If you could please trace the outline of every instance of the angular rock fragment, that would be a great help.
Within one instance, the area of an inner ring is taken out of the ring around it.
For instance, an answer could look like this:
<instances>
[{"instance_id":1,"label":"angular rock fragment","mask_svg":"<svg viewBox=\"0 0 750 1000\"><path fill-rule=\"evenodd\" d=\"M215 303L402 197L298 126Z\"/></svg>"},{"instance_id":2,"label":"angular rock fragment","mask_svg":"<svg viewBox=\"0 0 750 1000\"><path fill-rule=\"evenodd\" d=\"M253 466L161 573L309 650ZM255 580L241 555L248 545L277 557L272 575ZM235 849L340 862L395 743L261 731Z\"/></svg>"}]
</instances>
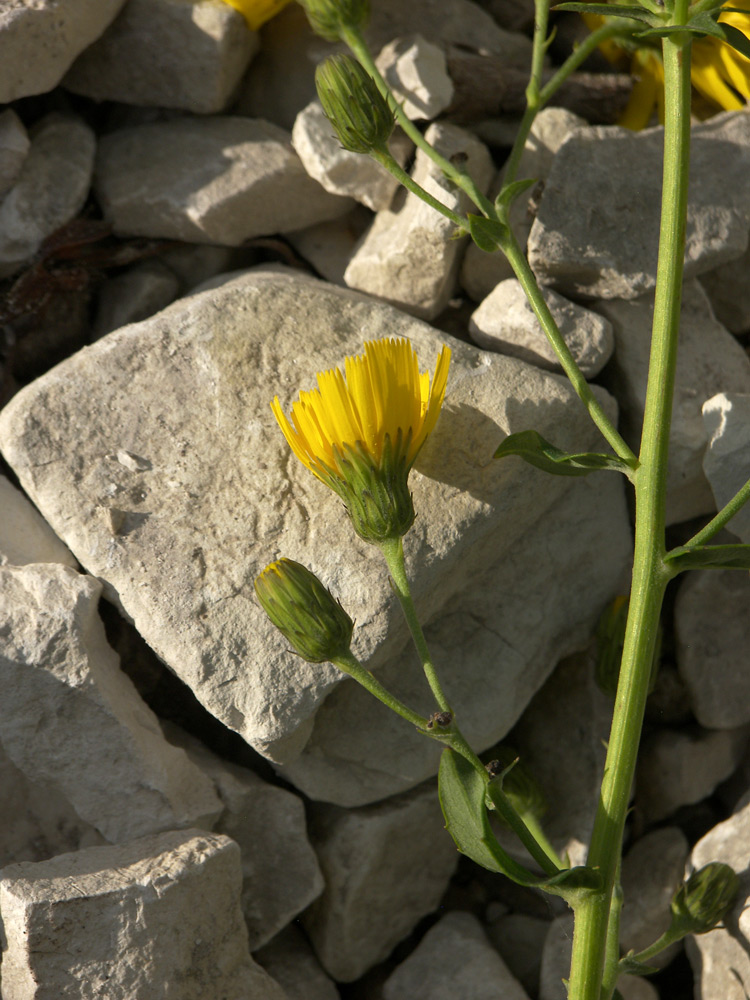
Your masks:
<instances>
[{"instance_id":1,"label":"angular rock fragment","mask_svg":"<svg viewBox=\"0 0 750 1000\"><path fill-rule=\"evenodd\" d=\"M528 243L529 262L541 281L567 293L609 299L633 299L653 290L655 283L660 211L663 129L659 127L638 132L618 127L594 127L576 132L560 149L550 171ZM750 118L743 112L726 112L694 127L692 133L685 262L685 278L695 277L745 253L750 231Z\"/></svg>"},{"instance_id":2,"label":"angular rock fragment","mask_svg":"<svg viewBox=\"0 0 750 1000\"><path fill-rule=\"evenodd\" d=\"M18 1000L90 1000L106 996L107 1000L175 996L183 1000L206 1000L207 996L230 1000L285 1000L283 989L250 958L239 902L240 883L239 848L227 837L194 830L163 833L116 846L94 847L38 863L23 863L4 868L0 874L0 916L4 930L3 995Z\"/></svg>"},{"instance_id":3,"label":"angular rock fragment","mask_svg":"<svg viewBox=\"0 0 750 1000\"><path fill-rule=\"evenodd\" d=\"M169 305L177 296L179 288L179 279L164 263L151 259L107 280L100 290L92 332L92 340L128 324L145 319Z\"/></svg>"},{"instance_id":4,"label":"angular rock fragment","mask_svg":"<svg viewBox=\"0 0 750 1000\"><path fill-rule=\"evenodd\" d=\"M703 469L712 489L717 509L723 508L750 478L750 391L734 392L720 392L704 403L702 411L705 430L709 440L703 461ZM750 543L750 505L746 504L728 522L727 528L745 543Z\"/></svg>"},{"instance_id":5,"label":"angular rock fragment","mask_svg":"<svg viewBox=\"0 0 750 1000\"><path fill-rule=\"evenodd\" d=\"M39 122L31 134L31 144L14 184L0 203L0 276L11 274L35 253L44 239L77 215L88 194L93 170L96 141L93 131L80 119L51 112Z\"/></svg>"},{"instance_id":6,"label":"angular rock fragment","mask_svg":"<svg viewBox=\"0 0 750 1000\"><path fill-rule=\"evenodd\" d=\"M733 334L742 334L750 331L750 286L746 278L750 272L750 246L743 255L701 276L700 280L707 294L718 320Z\"/></svg>"},{"instance_id":7,"label":"angular rock fragment","mask_svg":"<svg viewBox=\"0 0 750 1000\"><path fill-rule=\"evenodd\" d=\"M324 892L303 915L303 924L322 964L332 977L343 982L353 981L385 957L440 901L459 858L454 843L445 830L435 787L431 785L362 809L344 810L331 806L317 806L311 818L310 834L326 880Z\"/></svg>"},{"instance_id":8,"label":"angular rock fragment","mask_svg":"<svg viewBox=\"0 0 750 1000\"><path fill-rule=\"evenodd\" d=\"M741 345L715 320L703 288L695 281L684 285L680 327L680 347L677 359L675 392L670 439L670 452L667 483L667 524L675 523L715 512L715 502L702 467L708 437L700 412L703 403L717 392L750 393L750 361ZM621 429L626 440L636 449L640 439L645 398L653 314L653 296L632 301L600 301L595 307L612 322L617 347L607 373L607 383L617 398L621 408Z\"/></svg>"},{"instance_id":9,"label":"angular rock fragment","mask_svg":"<svg viewBox=\"0 0 750 1000\"><path fill-rule=\"evenodd\" d=\"M94 183L105 214L119 235L134 235L237 246L251 237L289 231L339 216L351 208L351 200L329 194L307 174L290 144L288 133L267 121L228 116L196 117L187 116L117 130L101 138Z\"/></svg>"},{"instance_id":10,"label":"angular rock fragment","mask_svg":"<svg viewBox=\"0 0 750 1000\"><path fill-rule=\"evenodd\" d=\"M92 824L108 841L115 842L169 828L211 822L222 808L209 780L178 749L167 743L151 710L141 700L128 677L120 671L116 655L108 645L96 610L101 591L99 582L60 564L34 564L26 567L0 567L0 618L6 627L0 641L0 671L4 695L0 704L0 738L11 760L32 781L49 785L65 796L81 818Z\"/></svg>"},{"instance_id":11,"label":"angular rock fragment","mask_svg":"<svg viewBox=\"0 0 750 1000\"><path fill-rule=\"evenodd\" d=\"M0 564L23 565L30 563L62 563L73 567L78 566L75 558L25 496L4 476L0 476L0 509L2 513L0 520Z\"/></svg>"},{"instance_id":12,"label":"angular rock fragment","mask_svg":"<svg viewBox=\"0 0 750 1000\"><path fill-rule=\"evenodd\" d=\"M344 275L355 247L372 221L372 214L362 205L356 205L352 211L332 221L320 223L289 234L285 237L294 248L315 270L325 280L341 286L345 286Z\"/></svg>"},{"instance_id":13,"label":"angular rock fragment","mask_svg":"<svg viewBox=\"0 0 750 1000\"><path fill-rule=\"evenodd\" d=\"M419 34L396 38L384 47L376 59L376 65L408 118L412 120L432 120L448 107L453 97L454 87L448 74L445 54L442 48L429 42Z\"/></svg>"},{"instance_id":14,"label":"angular rock fragment","mask_svg":"<svg viewBox=\"0 0 750 1000\"><path fill-rule=\"evenodd\" d=\"M287 1000L340 1000L340 994L335 984L323 970L304 934L295 924L290 924L287 928L252 956L283 989Z\"/></svg>"},{"instance_id":15,"label":"angular rock fragment","mask_svg":"<svg viewBox=\"0 0 750 1000\"><path fill-rule=\"evenodd\" d=\"M411 192L403 192L395 200L390 210L380 212L356 249L345 273L347 285L398 305L406 311L426 319L434 318L444 309L455 290L461 254L467 239L455 240L455 224ZM469 133L449 124L432 124L424 136L447 160L457 156L465 157L465 169L473 177L481 191L487 191L492 173L492 163L486 147ZM412 179L455 213L468 210L470 203L444 176L432 160L419 149L412 172Z\"/></svg>"},{"instance_id":16,"label":"angular rock fragment","mask_svg":"<svg viewBox=\"0 0 750 1000\"><path fill-rule=\"evenodd\" d=\"M562 371L556 355L543 331L519 282L514 278L500 282L474 312L469 320L469 333L473 341L484 349L506 354L548 370ZM562 336L585 377L592 378L599 373L609 359L614 348L614 337L611 324L605 318L566 299L549 289L544 289L543 294Z\"/></svg>"},{"instance_id":17,"label":"angular rock fragment","mask_svg":"<svg viewBox=\"0 0 750 1000\"><path fill-rule=\"evenodd\" d=\"M30 141L27 131L17 114L10 108L6 108L0 115L0 196L4 195L16 180L30 147Z\"/></svg>"},{"instance_id":18,"label":"angular rock fragment","mask_svg":"<svg viewBox=\"0 0 750 1000\"><path fill-rule=\"evenodd\" d=\"M217 113L226 108L259 45L258 35L249 30L242 14L227 4L219 4L206 0L129 0L103 35L79 56L63 80L63 87L98 101L110 100L134 105L177 108L196 113Z\"/></svg>"},{"instance_id":19,"label":"angular rock fragment","mask_svg":"<svg viewBox=\"0 0 750 1000\"><path fill-rule=\"evenodd\" d=\"M508 913L488 923L485 929L489 939L498 952L512 974L532 997L538 995L542 950L549 927L549 921L522 913Z\"/></svg>"}]
</instances>

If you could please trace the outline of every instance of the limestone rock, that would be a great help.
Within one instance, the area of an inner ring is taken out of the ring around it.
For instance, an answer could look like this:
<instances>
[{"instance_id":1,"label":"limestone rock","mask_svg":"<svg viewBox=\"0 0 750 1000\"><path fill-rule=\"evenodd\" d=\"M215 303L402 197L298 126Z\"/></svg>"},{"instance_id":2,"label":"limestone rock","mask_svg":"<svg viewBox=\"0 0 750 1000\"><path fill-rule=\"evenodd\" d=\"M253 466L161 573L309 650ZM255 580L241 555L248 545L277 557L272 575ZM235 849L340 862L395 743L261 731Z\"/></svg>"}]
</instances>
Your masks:
<instances>
[{"instance_id":1,"label":"limestone rock","mask_svg":"<svg viewBox=\"0 0 750 1000\"><path fill-rule=\"evenodd\" d=\"M290 144L288 133L269 122L230 116L195 117L187 116L117 130L101 138L94 185L106 215L118 235L134 235L237 246L250 237L294 230L345 213L352 201L329 194L307 174Z\"/></svg>"},{"instance_id":2,"label":"limestone rock","mask_svg":"<svg viewBox=\"0 0 750 1000\"><path fill-rule=\"evenodd\" d=\"M311 818L310 833L325 879L325 891L302 916L303 924L324 968L337 980L350 983L388 955L396 944L414 928L419 920L437 907L459 858L454 843L446 831L434 783L378 804L348 811L332 806L316 806Z\"/></svg>"},{"instance_id":3,"label":"limestone rock","mask_svg":"<svg viewBox=\"0 0 750 1000\"><path fill-rule=\"evenodd\" d=\"M0 522L0 565L19 565L50 562L66 564L73 567L77 565L75 558L25 496L11 484L6 477L0 475L0 508L2 515Z\"/></svg>"},{"instance_id":4,"label":"limestone rock","mask_svg":"<svg viewBox=\"0 0 750 1000\"><path fill-rule=\"evenodd\" d=\"M530 996L534 997L538 995L542 950L549 928L549 921L523 913L507 913L489 922L485 929L489 939L498 952L512 974L521 984Z\"/></svg>"},{"instance_id":5,"label":"limestone rock","mask_svg":"<svg viewBox=\"0 0 750 1000\"><path fill-rule=\"evenodd\" d=\"M374 211L388 208L400 186L395 177L370 156L352 152L342 147L319 102L311 101L297 116L292 131L292 144L308 174L321 184L324 189L333 194L353 198ZM402 132L397 131L388 146L396 159L403 167L413 149L413 145Z\"/></svg>"},{"instance_id":6,"label":"limestone rock","mask_svg":"<svg viewBox=\"0 0 750 1000\"><path fill-rule=\"evenodd\" d=\"M400 192L390 210L380 212L356 249L345 273L347 285L399 305L404 310L426 319L434 318L444 309L455 290L461 253L465 247L466 239L454 239L455 224L410 192ZM486 147L468 133L450 124L432 124L424 136L446 159L460 154L466 156L465 169L475 180L479 189L486 192L492 175L492 163ZM467 211L470 203L444 176L434 163L419 149L412 172L413 180L453 211Z\"/></svg>"},{"instance_id":7,"label":"limestone rock","mask_svg":"<svg viewBox=\"0 0 750 1000\"><path fill-rule=\"evenodd\" d=\"M231 6L206 0L128 0L120 13L99 39L79 56L63 80L63 87L98 101L111 100L135 105L177 108L197 113L217 113L226 108L259 45L258 35L250 31L242 14Z\"/></svg>"},{"instance_id":8,"label":"limestone rock","mask_svg":"<svg viewBox=\"0 0 750 1000\"><path fill-rule=\"evenodd\" d=\"M169 305L178 296L179 278L160 260L150 260L135 266L122 273L108 279L100 290L92 333L92 340L128 324L145 319Z\"/></svg>"},{"instance_id":9,"label":"limestone rock","mask_svg":"<svg viewBox=\"0 0 750 1000\"><path fill-rule=\"evenodd\" d=\"M163 737L156 717L140 699L131 682L120 670L116 655L108 645L96 610L102 586L96 581L60 564L34 564L23 567L0 567L0 619L6 624L0 647L0 669L4 694L0 708L0 737L11 760L32 781L50 785L66 797L81 818L95 826L108 841L115 842L164 829L211 821L221 808L208 779Z\"/></svg>"},{"instance_id":10,"label":"limestone rock","mask_svg":"<svg viewBox=\"0 0 750 1000\"><path fill-rule=\"evenodd\" d=\"M3 956L3 995L18 1000L92 1000L106 995L107 1000L176 996L183 1000L206 1000L207 996L229 1000L286 1000L282 989L250 957L239 903L240 883L239 848L227 837L194 830L145 837L122 845L91 848L38 863L24 863L5 867L0 875L0 913L6 945Z\"/></svg>"},{"instance_id":11,"label":"limestone rock","mask_svg":"<svg viewBox=\"0 0 750 1000\"><path fill-rule=\"evenodd\" d=\"M529 262L541 281L567 293L610 299L632 299L654 290L655 282L660 211L663 128L659 127L636 132L620 127L594 127L578 131L561 147L551 168L528 243ZM692 130L690 177L685 259L685 278L694 277L745 253L750 231L750 118L743 112L726 112L700 124Z\"/></svg>"},{"instance_id":12,"label":"limestone rock","mask_svg":"<svg viewBox=\"0 0 750 1000\"><path fill-rule=\"evenodd\" d=\"M101 34L123 5L126 0L35 0L34 4L13 2L4 4L0 16L0 105L30 95L44 93L55 87L75 58Z\"/></svg>"},{"instance_id":13,"label":"limestone rock","mask_svg":"<svg viewBox=\"0 0 750 1000\"><path fill-rule=\"evenodd\" d=\"M678 669L689 693L692 711L700 724L712 729L731 729L750 722L750 678L747 667L748 645L750 641L750 624L747 613L750 600L750 579L747 574L736 570L712 570L686 574L680 584L675 610Z\"/></svg>"},{"instance_id":14,"label":"limestone rock","mask_svg":"<svg viewBox=\"0 0 750 1000\"><path fill-rule=\"evenodd\" d=\"M357 205L349 213L329 222L323 222L289 234L285 237L294 248L315 270L325 280L341 286L345 286L344 275L355 247L372 221L372 213L362 205Z\"/></svg>"},{"instance_id":15,"label":"limestone rock","mask_svg":"<svg viewBox=\"0 0 750 1000\"><path fill-rule=\"evenodd\" d=\"M473 915L467 912L454 911L449 913L430 929L413 952L393 972L383 986L383 1000L452 1000L457 997L470 997L474 1000L528 1000L527 994L489 943L480 923Z\"/></svg>"},{"instance_id":16,"label":"limestone rock","mask_svg":"<svg viewBox=\"0 0 750 1000\"><path fill-rule=\"evenodd\" d=\"M389 336L409 336L425 368L432 368L440 342L450 341L453 354L448 403L409 480L419 517L406 539L407 563L419 612L448 650L444 681L464 692L463 638L479 629L486 660L502 672L502 696L493 708L480 687L464 705L469 730L512 724L555 661L555 643L584 642L628 555L629 539L620 477L548 477L514 457L497 463L491 457L506 433L534 426L561 448L584 450L598 444L598 434L566 381L516 361L461 344L383 303L274 267L223 279L151 319L110 334L18 393L0 415L0 446L28 494L87 569L104 581L106 594L120 605L158 655L186 682L209 711L262 752L287 761L299 753L310 733L314 713L341 675L329 665L311 666L292 654L256 603L251 581L277 555L287 555L315 569L357 622L354 651L377 672L411 644L378 552L357 539L337 497L292 457L268 406L276 392L287 409L300 390L313 387L316 373L361 352L363 340ZM566 581L572 559L567 545L559 544L561 578L553 600L505 626L509 639L494 634L497 605L525 590L529 566L517 541L570 491L571 516L592 554L607 546L611 559L594 561L603 575L581 568L580 597ZM569 618L561 633L545 634L538 625L554 607L557 625ZM541 664L514 651L529 628L535 634L522 644ZM410 683L423 685L410 652ZM438 613L460 596L460 609L448 616ZM483 606L477 623L473 600ZM124 463L121 451L137 457Z\"/></svg>"},{"instance_id":17,"label":"limestone rock","mask_svg":"<svg viewBox=\"0 0 750 1000\"><path fill-rule=\"evenodd\" d=\"M427 41L419 33L405 37L396 38L384 47L376 59L376 65L409 119L414 120L432 120L449 106L454 94L453 84L448 73L445 53L442 48Z\"/></svg>"},{"instance_id":18,"label":"limestone rock","mask_svg":"<svg viewBox=\"0 0 750 1000\"><path fill-rule=\"evenodd\" d=\"M514 277L500 282L474 312L469 320L469 333L473 341L483 348L512 356L548 370L563 371L556 356L533 311L519 282ZM543 289L543 294L562 336L586 378L595 377L608 361L614 348L614 337L611 324L605 318L566 299L550 289Z\"/></svg>"},{"instance_id":19,"label":"limestone rock","mask_svg":"<svg viewBox=\"0 0 750 1000\"><path fill-rule=\"evenodd\" d=\"M546 180L558 149L576 128L587 126L587 122L572 112L562 108L543 108L536 117L529 133L519 165L517 179L536 179L542 182ZM460 274L461 285L473 300L480 302L487 297L498 283L513 276L513 271L505 256L500 252L489 254L481 250L472 242L465 253ZM534 194L534 188L531 192L521 196L512 203L510 211L510 224L521 247L525 249L533 221L532 203ZM501 170L492 186L491 195L494 199L502 186L503 174Z\"/></svg>"},{"instance_id":20,"label":"limestone rock","mask_svg":"<svg viewBox=\"0 0 750 1000\"><path fill-rule=\"evenodd\" d=\"M636 806L646 823L655 823L668 817L681 806L699 802L711 794L718 784L730 776L739 763L748 744L749 733L746 728L716 731L678 731L666 729L654 732L645 738L640 753L636 779Z\"/></svg>"},{"instance_id":21,"label":"limestone rock","mask_svg":"<svg viewBox=\"0 0 750 1000\"><path fill-rule=\"evenodd\" d=\"M750 246L743 255L701 276L700 280L710 300L713 309L719 321L733 334L742 334L750 331L750 291L746 277L750 271Z\"/></svg>"},{"instance_id":22,"label":"limestone rock","mask_svg":"<svg viewBox=\"0 0 750 1000\"><path fill-rule=\"evenodd\" d=\"M667 523L675 523L715 512L715 503L702 467L708 437L700 414L703 403L719 391L750 393L750 361L741 346L714 318L704 291L696 281L684 285L680 332L680 348L677 360L675 392L670 439L670 454L667 483ZM645 398L653 312L653 297L647 296L640 300L600 302L596 306L612 323L615 335L616 350L608 370L608 386L618 399L622 415L620 429L631 447L636 447L640 438Z\"/></svg>"},{"instance_id":23,"label":"limestone rock","mask_svg":"<svg viewBox=\"0 0 750 1000\"><path fill-rule=\"evenodd\" d=\"M93 131L81 120L51 112L38 123L31 134L31 145L14 184L0 203L0 276L11 274L35 253L45 238L77 215L88 194L94 162L95 138Z\"/></svg>"},{"instance_id":24,"label":"limestone rock","mask_svg":"<svg viewBox=\"0 0 750 1000\"><path fill-rule=\"evenodd\" d=\"M739 891L734 907L725 920L723 926L705 934L687 938L686 948L696 979L696 993L704 1000L745 1000L750 982L750 957L746 944L750 936L750 874L747 863L747 846L750 839L750 797L746 795L732 816L709 831L694 847L688 868L692 872L715 860L730 865L740 877Z\"/></svg>"},{"instance_id":25,"label":"limestone rock","mask_svg":"<svg viewBox=\"0 0 750 1000\"><path fill-rule=\"evenodd\" d=\"M0 115L0 196L4 195L15 182L28 152L30 145L28 134L23 124L16 113L10 108L6 108Z\"/></svg>"},{"instance_id":26,"label":"limestone rock","mask_svg":"<svg viewBox=\"0 0 750 1000\"><path fill-rule=\"evenodd\" d=\"M255 959L283 989L288 1000L340 1000L340 995L334 983L324 971L315 956L304 934L297 926L291 924L255 954Z\"/></svg>"},{"instance_id":27,"label":"limestone rock","mask_svg":"<svg viewBox=\"0 0 750 1000\"><path fill-rule=\"evenodd\" d=\"M731 392L720 392L704 403L702 413L705 428L709 441L703 462L704 472L710 484L718 510L722 508L750 478L750 392ZM745 543L750 543L750 506L746 505L734 515L728 525L729 530Z\"/></svg>"}]
</instances>

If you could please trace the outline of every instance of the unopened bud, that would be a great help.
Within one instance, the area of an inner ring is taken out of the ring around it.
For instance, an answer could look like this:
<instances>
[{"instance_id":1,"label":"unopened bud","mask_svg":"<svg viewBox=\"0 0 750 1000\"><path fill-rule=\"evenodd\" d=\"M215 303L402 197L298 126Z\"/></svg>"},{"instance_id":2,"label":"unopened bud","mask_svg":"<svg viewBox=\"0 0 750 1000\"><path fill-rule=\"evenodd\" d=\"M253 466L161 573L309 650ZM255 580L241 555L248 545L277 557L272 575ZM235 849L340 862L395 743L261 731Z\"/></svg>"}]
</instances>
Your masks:
<instances>
[{"instance_id":1,"label":"unopened bud","mask_svg":"<svg viewBox=\"0 0 750 1000\"><path fill-rule=\"evenodd\" d=\"M369 17L369 0L300 0L312 28L315 33L330 41L337 41L342 38L343 32L347 29L359 32L366 24Z\"/></svg>"},{"instance_id":2,"label":"unopened bud","mask_svg":"<svg viewBox=\"0 0 750 1000\"><path fill-rule=\"evenodd\" d=\"M316 576L300 563L284 558L269 565L255 581L255 590L261 604L271 621L282 633L300 656L311 662L333 661L349 652L354 622Z\"/></svg>"},{"instance_id":3,"label":"unopened bud","mask_svg":"<svg viewBox=\"0 0 750 1000\"><path fill-rule=\"evenodd\" d=\"M527 769L520 764L518 755L512 748L503 746L494 750L498 757L486 765L492 781L499 782L505 795L510 801L517 813L522 816L532 816L538 820L543 816L547 809L547 804L542 791L536 780Z\"/></svg>"},{"instance_id":4,"label":"unopened bud","mask_svg":"<svg viewBox=\"0 0 750 1000\"><path fill-rule=\"evenodd\" d=\"M347 55L331 56L316 68L315 79L317 92L324 111L344 148L356 153L370 153L374 151L385 151L395 123L394 114L373 80L356 60Z\"/></svg>"},{"instance_id":5,"label":"unopened bud","mask_svg":"<svg viewBox=\"0 0 750 1000\"><path fill-rule=\"evenodd\" d=\"M695 872L678 890L672 899L671 908L672 922L669 933L679 932L680 937L689 933L702 934L712 930L726 915L731 908L737 895L739 884L738 876L729 865L718 862L712 862Z\"/></svg>"}]
</instances>

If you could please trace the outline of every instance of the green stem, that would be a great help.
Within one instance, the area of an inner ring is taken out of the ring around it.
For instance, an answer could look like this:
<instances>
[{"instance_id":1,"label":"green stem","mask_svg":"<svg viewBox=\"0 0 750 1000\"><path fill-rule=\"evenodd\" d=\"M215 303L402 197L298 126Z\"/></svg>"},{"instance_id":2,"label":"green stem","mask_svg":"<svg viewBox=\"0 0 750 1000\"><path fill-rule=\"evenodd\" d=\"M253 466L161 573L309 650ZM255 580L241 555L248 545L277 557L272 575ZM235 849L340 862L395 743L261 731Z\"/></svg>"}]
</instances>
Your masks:
<instances>
[{"instance_id":1,"label":"green stem","mask_svg":"<svg viewBox=\"0 0 750 1000\"><path fill-rule=\"evenodd\" d=\"M592 419L616 454L631 465L636 466L636 457L610 420L582 373L561 334L546 302L525 256L513 234L509 232L502 248L528 299L532 308L564 371Z\"/></svg>"},{"instance_id":2,"label":"green stem","mask_svg":"<svg viewBox=\"0 0 750 1000\"><path fill-rule=\"evenodd\" d=\"M452 222L463 230L468 232L468 224L466 220L434 197L417 183L413 179L398 163L388 150L373 150L371 155L383 166L391 172L402 185Z\"/></svg>"},{"instance_id":3,"label":"green stem","mask_svg":"<svg viewBox=\"0 0 750 1000\"><path fill-rule=\"evenodd\" d=\"M337 667L350 676L381 702L400 716L421 730L427 731L428 720L413 711L389 692L360 662L350 651L349 653L339 656L336 660L332 661Z\"/></svg>"},{"instance_id":4,"label":"green stem","mask_svg":"<svg viewBox=\"0 0 750 1000\"><path fill-rule=\"evenodd\" d=\"M744 485L710 521L685 544L686 548L703 545L718 533L743 506L750 498L750 479Z\"/></svg>"},{"instance_id":5,"label":"green stem","mask_svg":"<svg viewBox=\"0 0 750 1000\"><path fill-rule=\"evenodd\" d=\"M633 956L634 961L646 964L651 958L660 953L677 941L681 940L685 935L684 933L675 935L670 928L661 935L652 945Z\"/></svg>"},{"instance_id":6,"label":"green stem","mask_svg":"<svg viewBox=\"0 0 750 1000\"><path fill-rule=\"evenodd\" d=\"M604 892L586 898L576 912L569 993L569 1000L600 1000L611 900L621 853L623 831L628 808L664 592L670 574L664 563L665 548L664 535L667 459L677 350L684 255L689 163L690 117L690 35L675 34L663 39L665 93L664 163L661 222L651 352L639 465L635 477L636 510L633 579L621 670L599 802L587 864L601 871ZM687 0L676 0L674 24L686 24Z\"/></svg>"},{"instance_id":7,"label":"green stem","mask_svg":"<svg viewBox=\"0 0 750 1000\"><path fill-rule=\"evenodd\" d=\"M618 864L616 879L611 899L609 917L605 947L605 956L601 995L603 1000L610 1000L615 989L620 972L619 962L620 956L620 921L623 902L623 894L621 884L621 864Z\"/></svg>"},{"instance_id":8,"label":"green stem","mask_svg":"<svg viewBox=\"0 0 750 1000\"><path fill-rule=\"evenodd\" d=\"M568 867L553 846L547 837L537 817L531 813L523 813L521 817L528 830L536 842L544 852L551 863L558 872Z\"/></svg>"}]
</instances>

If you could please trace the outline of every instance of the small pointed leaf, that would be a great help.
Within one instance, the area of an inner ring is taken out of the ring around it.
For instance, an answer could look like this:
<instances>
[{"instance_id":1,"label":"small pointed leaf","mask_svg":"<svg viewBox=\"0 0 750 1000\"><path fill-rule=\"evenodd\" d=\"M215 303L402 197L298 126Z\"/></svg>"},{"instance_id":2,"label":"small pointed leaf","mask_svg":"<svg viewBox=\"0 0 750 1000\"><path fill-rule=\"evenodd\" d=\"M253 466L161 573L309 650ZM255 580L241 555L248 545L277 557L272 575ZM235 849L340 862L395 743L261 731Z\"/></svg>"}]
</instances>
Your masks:
<instances>
[{"instance_id":1,"label":"small pointed leaf","mask_svg":"<svg viewBox=\"0 0 750 1000\"><path fill-rule=\"evenodd\" d=\"M501 249L509 234L508 227L497 221L469 213L467 217L469 224L471 237L478 247L485 252L494 253Z\"/></svg>"},{"instance_id":2,"label":"small pointed leaf","mask_svg":"<svg viewBox=\"0 0 750 1000\"><path fill-rule=\"evenodd\" d=\"M651 25L655 22L642 7L636 6L601 3L566 2L552 6L553 10L598 14L608 17L618 17L632 19Z\"/></svg>"},{"instance_id":3,"label":"small pointed leaf","mask_svg":"<svg viewBox=\"0 0 750 1000\"><path fill-rule=\"evenodd\" d=\"M503 210L509 209L513 202L527 190L537 183L537 179L533 178L516 181L502 187L495 200L495 204L496 208Z\"/></svg>"},{"instance_id":4,"label":"small pointed leaf","mask_svg":"<svg viewBox=\"0 0 750 1000\"><path fill-rule=\"evenodd\" d=\"M669 566L678 572L694 569L731 569L750 570L750 544L738 544L695 546L684 546L678 547L667 553L665 560Z\"/></svg>"},{"instance_id":5,"label":"small pointed leaf","mask_svg":"<svg viewBox=\"0 0 750 1000\"><path fill-rule=\"evenodd\" d=\"M547 441L537 431L529 430L509 435L496 450L494 457L501 458L510 455L518 455L527 462L549 473L560 475L579 476L602 470L618 471L630 477L633 470L625 461L614 455L593 453L566 453Z\"/></svg>"},{"instance_id":6,"label":"small pointed leaf","mask_svg":"<svg viewBox=\"0 0 750 1000\"><path fill-rule=\"evenodd\" d=\"M724 40L733 48L748 59L750 59L750 39L743 32L733 25L719 22L718 27L722 29Z\"/></svg>"},{"instance_id":7,"label":"small pointed leaf","mask_svg":"<svg viewBox=\"0 0 750 1000\"><path fill-rule=\"evenodd\" d=\"M631 951L620 959L618 964L620 972L623 974L642 976L649 975L658 972L658 967L637 961L635 957L635 951Z\"/></svg>"}]
</instances>

